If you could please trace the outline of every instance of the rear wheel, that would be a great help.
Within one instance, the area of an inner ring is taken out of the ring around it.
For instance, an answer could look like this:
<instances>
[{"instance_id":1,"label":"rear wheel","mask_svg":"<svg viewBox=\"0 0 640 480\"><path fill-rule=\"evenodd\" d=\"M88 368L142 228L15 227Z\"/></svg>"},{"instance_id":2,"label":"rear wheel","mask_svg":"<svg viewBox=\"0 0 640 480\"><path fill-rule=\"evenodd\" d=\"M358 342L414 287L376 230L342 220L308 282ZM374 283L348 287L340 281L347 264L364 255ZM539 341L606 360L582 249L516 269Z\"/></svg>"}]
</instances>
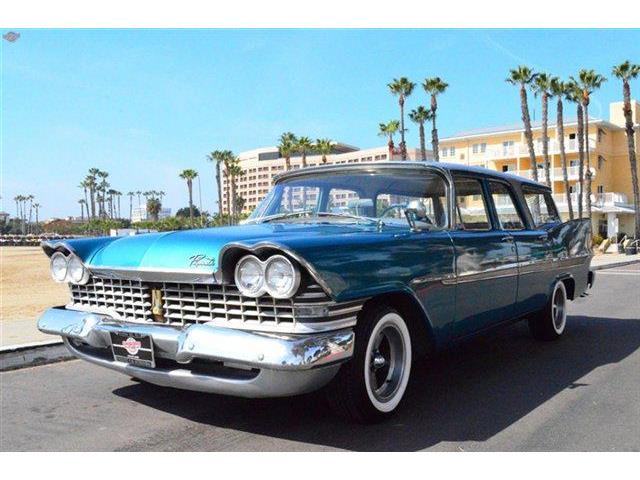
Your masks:
<instances>
[{"instance_id":1,"label":"rear wheel","mask_svg":"<svg viewBox=\"0 0 640 480\"><path fill-rule=\"evenodd\" d=\"M337 375L327 389L327 399L336 413L351 420L367 423L381 421L388 417L396 410L404 395L410 375L412 356L410 333L406 323L399 313L392 308L381 306L363 313L355 329L355 345L353 358L341 367Z\"/></svg>"},{"instance_id":2,"label":"rear wheel","mask_svg":"<svg viewBox=\"0 0 640 480\"><path fill-rule=\"evenodd\" d=\"M528 321L530 331L533 337L539 340L549 341L557 339L562 336L565 330L567 313L566 309L567 303L567 295L565 286L562 281L558 281L554 287L553 292L543 310L537 313L531 318Z\"/></svg>"}]
</instances>

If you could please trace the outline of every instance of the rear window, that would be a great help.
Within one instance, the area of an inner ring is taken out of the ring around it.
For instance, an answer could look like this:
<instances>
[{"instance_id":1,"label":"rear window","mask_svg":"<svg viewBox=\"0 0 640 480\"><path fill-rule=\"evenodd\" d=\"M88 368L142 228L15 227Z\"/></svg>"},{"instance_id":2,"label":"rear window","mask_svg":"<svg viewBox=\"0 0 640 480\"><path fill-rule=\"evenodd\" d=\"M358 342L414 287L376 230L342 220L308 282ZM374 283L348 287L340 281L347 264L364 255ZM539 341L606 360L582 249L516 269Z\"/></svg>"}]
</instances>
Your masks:
<instances>
[{"instance_id":1,"label":"rear window","mask_svg":"<svg viewBox=\"0 0 640 480\"><path fill-rule=\"evenodd\" d=\"M523 189L523 193L529 210L533 219L535 227L539 227L547 224L561 222L554 201L550 192L525 186Z\"/></svg>"}]
</instances>

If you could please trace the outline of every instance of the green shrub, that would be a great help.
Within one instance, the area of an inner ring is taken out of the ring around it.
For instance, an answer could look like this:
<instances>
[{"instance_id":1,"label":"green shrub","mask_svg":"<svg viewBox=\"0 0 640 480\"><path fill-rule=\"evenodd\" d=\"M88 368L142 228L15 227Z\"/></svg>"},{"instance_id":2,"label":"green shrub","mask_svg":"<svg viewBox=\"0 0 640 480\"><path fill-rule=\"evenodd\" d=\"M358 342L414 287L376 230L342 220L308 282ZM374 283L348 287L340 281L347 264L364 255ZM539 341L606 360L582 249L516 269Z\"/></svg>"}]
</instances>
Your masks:
<instances>
[{"instance_id":1,"label":"green shrub","mask_svg":"<svg viewBox=\"0 0 640 480\"><path fill-rule=\"evenodd\" d=\"M593 245L595 246L599 246L604 240L604 239L601 235L597 234L594 234L593 237Z\"/></svg>"}]
</instances>

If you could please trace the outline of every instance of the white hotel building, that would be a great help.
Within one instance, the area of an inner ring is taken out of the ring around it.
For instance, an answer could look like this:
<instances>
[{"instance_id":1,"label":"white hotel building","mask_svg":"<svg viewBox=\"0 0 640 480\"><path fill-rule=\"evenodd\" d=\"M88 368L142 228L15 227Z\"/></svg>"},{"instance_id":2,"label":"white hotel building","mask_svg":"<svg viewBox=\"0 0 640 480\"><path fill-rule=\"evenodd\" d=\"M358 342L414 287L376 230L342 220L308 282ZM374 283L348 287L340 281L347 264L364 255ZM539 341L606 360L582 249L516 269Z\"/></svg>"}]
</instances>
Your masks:
<instances>
[{"instance_id":1,"label":"white hotel building","mask_svg":"<svg viewBox=\"0 0 640 480\"><path fill-rule=\"evenodd\" d=\"M250 213L268 192L273 184L273 177L285 171L285 159L280 156L278 148L274 146L245 151L239 154L240 164L244 174L236 178L237 192L245 201L242 213ZM326 164L345 164L365 162L382 162L389 161L389 151L387 146L363 149L337 142L334 146L334 153L327 155ZM223 201L223 211L227 212L227 192L229 188L229 179L224 175L222 179ZM322 155L312 154L306 157L307 166L316 166L322 164ZM420 149L407 148L408 160L421 160ZM290 161L292 169L297 169L301 167L301 157L299 153L291 157ZM400 160L399 152L395 151L392 160ZM432 159L431 151L427 151L427 160Z\"/></svg>"}]
</instances>

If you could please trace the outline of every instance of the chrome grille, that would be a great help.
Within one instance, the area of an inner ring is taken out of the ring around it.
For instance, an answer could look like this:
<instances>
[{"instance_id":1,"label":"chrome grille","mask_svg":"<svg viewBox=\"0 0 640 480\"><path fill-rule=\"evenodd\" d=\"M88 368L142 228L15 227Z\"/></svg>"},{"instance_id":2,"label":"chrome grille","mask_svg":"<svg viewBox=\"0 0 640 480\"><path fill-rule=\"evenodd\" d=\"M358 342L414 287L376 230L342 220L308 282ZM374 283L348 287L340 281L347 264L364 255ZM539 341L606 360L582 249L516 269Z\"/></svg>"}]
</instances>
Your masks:
<instances>
[{"instance_id":1,"label":"chrome grille","mask_svg":"<svg viewBox=\"0 0 640 480\"><path fill-rule=\"evenodd\" d=\"M151 296L149 287L141 282L137 281L93 277L87 285L76 285L70 284L71 296L71 307L75 306L85 310L112 315L115 313L119 318L135 321L150 321L154 319L151 313Z\"/></svg>"},{"instance_id":2,"label":"chrome grille","mask_svg":"<svg viewBox=\"0 0 640 480\"><path fill-rule=\"evenodd\" d=\"M142 322L159 322L179 326L188 324L210 322L219 326L243 329L293 333L338 328L354 324L357 313L361 310L363 301L337 303L332 301L317 283L308 285L292 299L275 299L267 295L257 298L244 297L234 285L171 283L150 284L138 281L93 277L87 285L70 285L72 299L67 308L106 314L125 321ZM152 289L160 289L162 296L163 319L156 319L152 313ZM320 319L308 313L314 309L321 309L324 313Z\"/></svg>"}]
</instances>

